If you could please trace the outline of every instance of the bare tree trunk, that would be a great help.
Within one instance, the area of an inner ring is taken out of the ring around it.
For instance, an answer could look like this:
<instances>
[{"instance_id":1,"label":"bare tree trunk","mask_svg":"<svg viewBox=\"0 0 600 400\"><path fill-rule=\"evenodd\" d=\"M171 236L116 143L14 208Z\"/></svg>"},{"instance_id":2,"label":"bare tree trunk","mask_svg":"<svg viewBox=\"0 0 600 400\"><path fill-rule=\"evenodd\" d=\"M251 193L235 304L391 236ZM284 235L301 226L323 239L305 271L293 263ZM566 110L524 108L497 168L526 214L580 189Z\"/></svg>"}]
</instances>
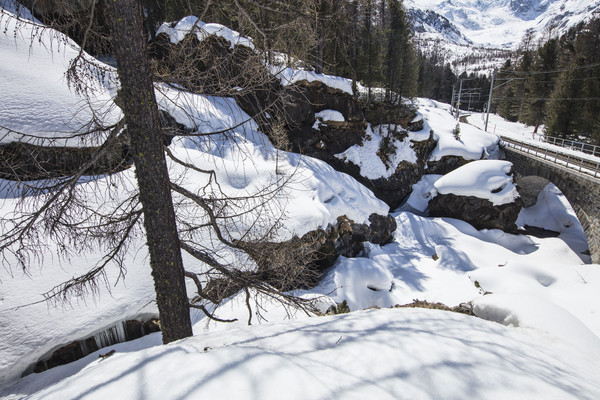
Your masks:
<instances>
[{"instance_id":1,"label":"bare tree trunk","mask_svg":"<svg viewBox=\"0 0 600 400\"><path fill-rule=\"evenodd\" d=\"M163 145L163 137L159 124L158 110L147 58L146 39L143 34L141 9L138 0L105 0L111 27L112 38L118 65L118 72L121 84L120 99L131 140L133 156L142 207L151 267L154 280L164 344L192 335L188 299L186 291L183 265Z\"/></svg>"},{"instance_id":2,"label":"bare tree trunk","mask_svg":"<svg viewBox=\"0 0 600 400\"><path fill-rule=\"evenodd\" d=\"M323 73L323 55L325 43L324 44L325 38L324 20L325 16L325 5L323 0L319 0L319 1L315 3L315 26L317 38L317 41L315 49L315 72L319 74Z\"/></svg>"}]
</instances>

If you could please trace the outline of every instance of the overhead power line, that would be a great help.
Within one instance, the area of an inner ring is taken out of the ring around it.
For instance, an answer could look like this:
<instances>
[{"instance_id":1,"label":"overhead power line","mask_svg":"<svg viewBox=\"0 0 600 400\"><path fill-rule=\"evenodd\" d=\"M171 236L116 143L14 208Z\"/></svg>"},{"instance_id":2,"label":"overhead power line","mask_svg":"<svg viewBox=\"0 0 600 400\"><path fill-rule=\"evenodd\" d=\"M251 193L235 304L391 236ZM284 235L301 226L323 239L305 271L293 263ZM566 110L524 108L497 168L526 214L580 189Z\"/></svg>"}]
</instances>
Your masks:
<instances>
[{"instance_id":1,"label":"overhead power line","mask_svg":"<svg viewBox=\"0 0 600 400\"><path fill-rule=\"evenodd\" d=\"M561 98L551 97L553 98L545 97L532 98L526 97L493 97L492 100L512 100L516 101L529 100L535 101L542 100L550 100L571 101L580 100L585 101L600 100L600 97L592 97L570 98Z\"/></svg>"},{"instance_id":2,"label":"overhead power line","mask_svg":"<svg viewBox=\"0 0 600 400\"><path fill-rule=\"evenodd\" d=\"M533 71L520 71L512 70L498 71L498 74L511 74L525 76L556 73L569 71L574 70L578 70L599 67L600 63L595 63L576 67L551 70ZM502 79L508 79L506 78L499 78Z\"/></svg>"}]
</instances>

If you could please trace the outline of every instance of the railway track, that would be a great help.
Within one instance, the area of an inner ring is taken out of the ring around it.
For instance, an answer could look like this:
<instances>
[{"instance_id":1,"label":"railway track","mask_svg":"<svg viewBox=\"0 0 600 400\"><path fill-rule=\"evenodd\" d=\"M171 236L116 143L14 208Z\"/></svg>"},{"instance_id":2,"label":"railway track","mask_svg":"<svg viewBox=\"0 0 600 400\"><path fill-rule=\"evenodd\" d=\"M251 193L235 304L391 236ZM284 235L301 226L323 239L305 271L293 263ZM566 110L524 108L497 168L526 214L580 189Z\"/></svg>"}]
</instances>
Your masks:
<instances>
[{"instance_id":1,"label":"railway track","mask_svg":"<svg viewBox=\"0 0 600 400\"><path fill-rule=\"evenodd\" d=\"M558 149L549 148L548 146L542 146L532 143L502 136L500 146L510 147L528 154L580 172L589 175L600 178L600 159L595 161L589 157L578 156L569 152L561 151Z\"/></svg>"}]
</instances>

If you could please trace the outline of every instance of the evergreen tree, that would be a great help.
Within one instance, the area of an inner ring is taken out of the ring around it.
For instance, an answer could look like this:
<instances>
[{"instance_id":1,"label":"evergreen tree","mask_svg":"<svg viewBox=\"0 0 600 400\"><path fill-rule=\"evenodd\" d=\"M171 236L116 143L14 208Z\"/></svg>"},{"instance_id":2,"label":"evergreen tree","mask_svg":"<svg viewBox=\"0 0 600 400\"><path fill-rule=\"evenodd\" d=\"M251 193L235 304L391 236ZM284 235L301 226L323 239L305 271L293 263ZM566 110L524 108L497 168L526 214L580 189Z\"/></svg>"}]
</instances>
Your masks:
<instances>
[{"instance_id":1,"label":"evergreen tree","mask_svg":"<svg viewBox=\"0 0 600 400\"><path fill-rule=\"evenodd\" d=\"M513 88L515 96L511 113L516 120L523 120L526 99L530 97L529 86L527 84L529 73L533 69L534 55L533 42L534 30L527 30L519 47L520 58L516 68L517 73L514 78L513 84Z\"/></svg>"},{"instance_id":2,"label":"evergreen tree","mask_svg":"<svg viewBox=\"0 0 600 400\"><path fill-rule=\"evenodd\" d=\"M494 97L498 98L496 109L497 114L510 121L517 121L518 117L518 111L520 107L520 101L517 97L515 87L511 80L514 78L514 70L511 59L507 59L505 63L498 73L497 83L498 82L496 93L497 93Z\"/></svg>"},{"instance_id":3,"label":"evergreen tree","mask_svg":"<svg viewBox=\"0 0 600 400\"><path fill-rule=\"evenodd\" d=\"M526 79L526 93L523 110L520 116L520 120L526 124L536 126L544 121L546 105L547 98L549 98L554 86L557 74L548 72L557 69L558 55L558 40L554 38L549 40L541 47L537 50L531 75Z\"/></svg>"},{"instance_id":4,"label":"evergreen tree","mask_svg":"<svg viewBox=\"0 0 600 400\"><path fill-rule=\"evenodd\" d=\"M417 56L411 41L411 34L402 1L391 0L389 3L389 11L390 25L387 31L388 35L386 56L385 60L386 78L386 99L392 101L396 101L398 96L411 97L417 95L418 68L417 65Z\"/></svg>"},{"instance_id":5,"label":"evergreen tree","mask_svg":"<svg viewBox=\"0 0 600 400\"><path fill-rule=\"evenodd\" d=\"M598 144L598 116L600 112L600 66L600 19L596 18L584 26L579 26L576 31L571 31L561 39L562 51L559 57L559 62L567 62L565 71L561 73L546 110L547 117L545 134L552 136L569 137L579 139L586 137L592 138Z\"/></svg>"},{"instance_id":6,"label":"evergreen tree","mask_svg":"<svg viewBox=\"0 0 600 400\"><path fill-rule=\"evenodd\" d=\"M576 45L576 52L584 58L586 66L582 74L582 100L579 100L582 104L579 126L580 130L577 134L588 136L594 139L595 143L600 144L600 133L598 130L598 124L600 113L600 64L600 24L600 18L596 18L589 23L586 28L578 38Z\"/></svg>"},{"instance_id":7,"label":"evergreen tree","mask_svg":"<svg viewBox=\"0 0 600 400\"><path fill-rule=\"evenodd\" d=\"M368 102L372 97L372 88L380 81L379 76L381 63L380 62L380 43L377 39L374 10L374 0L366 0L364 8L364 24L361 36L362 41L361 52L358 61L358 78L363 81L368 90Z\"/></svg>"},{"instance_id":8,"label":"evergreen tree","mask_svg":"<svg viewBox=\"0 0 600 400\"><path fill-rule=\"evenodd\" d=\"M574 138L578 131L579 116L581 111L578 104L573 100L580 97L582 93L582 82L580 78L580 68L584 63L584 59L578 57L572 64L569 69L561 73L548 105L545 134L551 136L566 138Z\"/></svg>"}]
</instances>

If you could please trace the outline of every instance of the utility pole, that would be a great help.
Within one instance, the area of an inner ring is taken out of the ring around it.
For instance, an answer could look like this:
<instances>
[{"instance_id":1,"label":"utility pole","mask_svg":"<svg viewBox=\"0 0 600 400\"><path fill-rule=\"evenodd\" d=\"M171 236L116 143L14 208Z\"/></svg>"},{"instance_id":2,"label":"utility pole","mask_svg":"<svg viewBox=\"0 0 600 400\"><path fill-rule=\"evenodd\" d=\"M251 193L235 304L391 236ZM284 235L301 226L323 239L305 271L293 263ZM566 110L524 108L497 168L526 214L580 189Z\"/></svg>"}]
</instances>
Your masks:
<instances>
[{"instance_id":1,"label":"utility pole","mask_svg":"<svg viewBox=\"0 0 600 400\"><path fill-rule=\"evenodd\" d=\"M461 79L458 94L457 105L456 114L456 118L458 121L460 114L461 94L462 91L463 79Z\"/></svg>"},{"instance_id":2,"label":"utility pole","mask_svg":"<svg viewBox=\"0 0 600 400\"><path fill-rule=\"evenodd\" d=\"M484 130L487 132L489 117L491 105L492 95L494 86L495 74L495 70L493 70L492 75L490 90L487 108L487 113L485 122L485 126Z\"/></svg>"},{"instance_id":3,"label":"utility pole","mask_svg":"<svg viewBox=\"0 0 600 400\"><path fill-rule=\"evenodd\" d=\"M456 87L454 84L452 88L453 89L451 101L451 115L455 114L454 113L455 97Z\"/></svg>"}]
</instances>

